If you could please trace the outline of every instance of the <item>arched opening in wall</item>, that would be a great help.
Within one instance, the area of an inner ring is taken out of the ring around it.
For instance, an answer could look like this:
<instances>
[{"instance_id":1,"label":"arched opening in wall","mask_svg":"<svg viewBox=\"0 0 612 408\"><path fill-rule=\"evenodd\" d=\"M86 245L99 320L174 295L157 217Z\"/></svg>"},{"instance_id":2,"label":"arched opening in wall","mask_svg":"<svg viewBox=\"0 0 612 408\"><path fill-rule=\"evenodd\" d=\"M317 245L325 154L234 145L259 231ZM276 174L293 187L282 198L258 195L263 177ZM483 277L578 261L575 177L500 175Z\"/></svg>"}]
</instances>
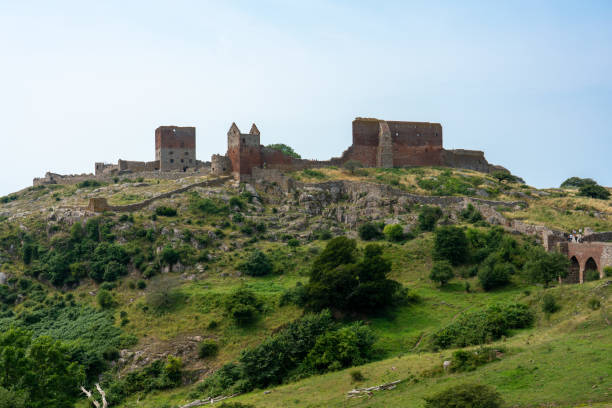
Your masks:
<instances>
[{"instance_id":1,"label":"arched opening in wall","mask_svg":"<svg viewBox=\"0 0 612 408\"><path fill-rule=\"evenodd\" d=\"M580 267L579 263L576 257L574 256L570 259L570 263L569 272L567 278L564 280L568 283L579 283L579 279Z\"/></svg>"},{"instance_id":2,"label":"arched opening in wall","mask_svg":"<svg viewBox=\"0 0 612 408\"><path fill-rule=\"evenodd\" d=\"M598 280L600 278L597 264L595 260L591 257L590 257L585 264L584 279L585 282L590 281Z\"/></svg>"}]
</instances>

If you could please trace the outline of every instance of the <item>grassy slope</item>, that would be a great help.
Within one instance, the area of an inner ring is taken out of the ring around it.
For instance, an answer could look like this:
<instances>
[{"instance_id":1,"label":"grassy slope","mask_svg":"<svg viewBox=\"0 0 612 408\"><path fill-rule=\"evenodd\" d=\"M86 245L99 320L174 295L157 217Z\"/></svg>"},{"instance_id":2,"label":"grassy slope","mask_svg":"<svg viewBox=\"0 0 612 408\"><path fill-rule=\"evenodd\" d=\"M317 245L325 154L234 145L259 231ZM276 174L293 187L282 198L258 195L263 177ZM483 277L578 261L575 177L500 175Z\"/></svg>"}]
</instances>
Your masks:
<instances>
[{"instance_id":1,"label":"grassy slope","mask_svg":"<svg viewBox=\"0 0 612 408\"><path fill-rule=\"evenodd\" d=\"M440 366L442 361L452 354L451 350L438 353L422 352L428 335L452 320L463 311L480 309L498 301L518 301L530 303L539 311L540 288L522 286L491 293L465 293L462 279L456 279L444 289L438 289L428 281L432 240L430 233L402 245L387 244L386 254L393 262L392 277L414 290L422 298L420 303L401 308L393 315L374 317L368 322L379 336L378 345L385 359L359 368L367 378L363 387L417 375L419 382L403 382L396 390L382 392L367 400L345 401L345 393L353 387L347 370L315 377L273 389L269 395L259 391L237 398L260 407L354 406L385 407L421 406L423 396L461 381L479 381L495 385L508 401L517 406L539 406L549 403L569 407L592 401L612 401L612 359L609 352L612 348L611 316L604 309L594 312L585 307L587 300L594 295L604 298L603 306L609 308L609 288L594 290L601 282L550 289L556 295L564 308L549 320L540 315L536 328L520 332L503 343L511 351L501 360L470 373L423 377L423 372ZM301 311L291 306L277 308L276 303L281 292L299 281L306 281L305 271L313 255L311 248L323 246L319 241L291 250L284 244L261 241L253 245L266 250L276 250L283 274L264 278L248 278L237 276L235 267L245 255L244 249L222 254L204 273L196 273L194 281L182 281L181 290L183 301L168 314L159 315L143 312L144 297L148 290L129 289L126 281L139 279L138 275L126 278L115 292L120 304L115 313L127 310L130 322L124 329L140 338L139 348L151 344L162 350L171 350L186 335L199 335L220 339L221 353L215 358L189 362L187 369L215 369L236 358L244 348L257 344L275 329L299 316ZM574 192L555 192L565 197L530 195L527 210L504 214L508 217L565 229L590 226L597 230L612 230L612 208L608 202L574 197ZM245 329L238 328L225 319L219 302L223 295L239 285L248 285L266 300L267 309L263 317L255 326ZM37 210L44 214L50 206L85 202L92 189L76 193L75 187L53 187L49 195L40 190L26 190L20 199L0 208L13 207L13 211ZM134 196L147 196L178 187L174 181L148 181L151 186L139 187L129 184L105 187L96 194L106 195L115 203L134 202ZM193 385L179 389L136 396L124 403L122 407L153 407L172 406L191 401ZM407 191L426 193L415 184L416 177L434 177L440 170L422 168L423 174L410 170L394 171ZM365 176L347 175L340 170L324 169L325 179L348 178L381 182L375 169ZM87 294L97 286L88 283L75 290L81 302L95 304L95 298ZM202 228L179 219L159 219L159 227ZM526 189L512 184L496 199L517 199L512 193ZM172 205L185 205L185 196L164 201ZM213 319L220 323L217 329L207 329ZM233 230L227 230L226 244L231 243ZM304 181L322 181L317 177L302 176ZM150 210L136 216L148 217ZM474 280L470 280L472 288L478 287ZM472 176L471 172L453 172Z\"/></svg>"}]
</instances>

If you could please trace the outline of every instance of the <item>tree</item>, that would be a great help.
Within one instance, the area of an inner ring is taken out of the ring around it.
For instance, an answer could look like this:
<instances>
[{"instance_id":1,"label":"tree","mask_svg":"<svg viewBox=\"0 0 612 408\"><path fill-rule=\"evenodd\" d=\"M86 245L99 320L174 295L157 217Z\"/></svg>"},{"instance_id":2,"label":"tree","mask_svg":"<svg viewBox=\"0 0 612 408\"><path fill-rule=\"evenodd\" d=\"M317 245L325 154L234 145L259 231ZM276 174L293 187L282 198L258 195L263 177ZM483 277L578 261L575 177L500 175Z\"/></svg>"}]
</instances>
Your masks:
<instances>
[{"instance_id":1,"label":"tree","mask_svg":"<svg viewBox=\"0 0 612 408\"><path fill-rule=\"evenodd\" d=\"M568 189L575 188L580 188L587 185L597 185L596 181L590 178L569 177L571 178L566 179L560 186L560 188Z\"/></svg>"},{"instance_id":2,"label":"tree","mask_svg":"<svg viewBox=\"0 0 612 408\"><path fill-rule=\"evenodd\" d=\"M391 263L382 257L382 247L371 243L365 247L363 255L360 260L356 260L356 241L343 237L338 237L329 241L326 247L313 263L308 284L305 286L306 298L306 306L310 309L318 311L327 308L350 312L357 311L368 312L391 305L401 285L392 280L386 278L391 269Z\"/></svg>"},{"instance_id":3,"label":"tree","mask_svg":"<svg viewBox=\"0 0 612 408\"><path fill-rule=\"evenodd\" d=\"M433 254L435 259L440 260L448 260L452 265L456 266L466 262L469 256L469 242L463 229L452 226L445 226L437 229L435 233L434 248Z\"/></svg>"},{"instance_id":4,"label":"tree","mask_svg":"<svg viewBox=\"0 0 612 408\"><path fill-rule=\"evenodd\" d=\"M265 253L259 250L254 250L245 262L241 264L238 268L246 274L250 276L263 276L268 274L272 272L273 268L273 264L272 263Z\"/></svg>"},{"instance_id":5,"label":"tree","mask_svg":"<svg viewBox=\"0 0 612 408\"><path fill-rule=\"evenodd\" d=\"M453 269L451 265L448 261L442 260L444 261L439 261L434 264L431 271L429 276L430 280L431 280L440 284L440 286L444 286L448 281L454 277Z\"/></svg>"},{"instance_id":6,"label":"tree","mask_svg":"<svg viewBox=\"0 0 612 408\"><path fill-rule=\"evenodd\" d=\"M597 199L608 200L610 197L610 192L604 187L597 185L588 184L590 185L585 185L580 187L578 195Z\"/></svg>"},{"instance_id":7,"label":"tree","mask_svg":"<svg viewBox=\"0 0 612 408\"><path fill-rule=\"evenodd\" d=\"M365 223L360 225L358 229L358 233L361 239L365 241L380 239L383 235L378 225L371 223Z\"/></svg>"},{"instance_id":8,"label":"tree","mask_svg":"<svg viewBox=\"0 0 612 408\"><path fill-rule=\"evenodd\" d=\"M400 224L389 224L384 227L383 232L388 241L397 242L402 241L404 237L403 228Z\"/></svg>"},{"instance_id":9,"label":"tree","mask_svg":"<svg viewBox=\"0 0 612 408\"><path fill-rule=\"evenodd\" d=\"M363 164L357 161L353 160L348 160L348 161L344 163L343 167L348 170L349 170L351 174L354 174L356 169L364 167L363 166Z\"/></svg>"},{"instance_id":10,"label":"tree","mask_svg":"<svg viewBox=\"0 0 612 408\"><path fill-rule=\"evenodd\" d=\"M234 319L237 324L242 325L247 325L253 323L263 308L263 304L257 297L254 292L246 288L238 288L227 297L225 303L225 309L229 316Z\"/></svg>"},{"instance_id":11,"label":"tree","mask_svg":"<svg viewBox=\"0 0 612 408\"><path fill-rule=\"evenodd\" d=\"M489 291L507 285L510 281L511 276L516 272L516 268L510 263L504 262L500 262L496 254L493 254L488 257L480 268L478 274L478 280L485 291Z\"/></svg>"},{"instance_id":12,"label":"tree","mask_svg":"<svg viewBox=\"0 0 612 408\"><path fill-rule=\"evenodd\" d=\"M504 403L499 393L489 386L474 384L461 384L449 388L431 396L425 398L426 403L424 408L501 408Z\"/></svg>"},{"instance_id":13,"label":"tree","mask_svg":"<svg viewBox=\"0 0 612 408\"><path fill-rule=\"evenodd\" d=\"M569 261L565 255L557 252L548 253L542 247L534 247L529 254L529 258L523 268L524 274L531 283L541 283L546 287L560 277L564 278L567 276L569 268Z\"/></svg>"},{"instance_id":14,"label":"tree","mask_svg":"<svg viewBox=\"0 0 612 408\"><path fill-rule=\"evenodd\" d=\"M96 298L99 305L102 309L108 309L113 307L117 304L116 303L112 295L108 290L102 289L98 292Z\"/></svg>"},{"instance_id":15,"label":"tree","mask_svg":"<svg viewBox=\"0 0 612 408\"><path fill-rule=\"evenodd\" d=\"M294 151L294 149L289 146L285 144L270 144L266 146L267 148L279 151L288 156L293 158L300 159L301 157L299 154Z\"/></svg>"},{"instance_id":16,"label":"tree","mask_svg":"<svg viewBox=\"0 0 612 408\"><path fill-rule=\"evenodd\" d=\"M423 231L433 231L437 222L442 216L442 211L439 207L435 206L423 206L418 216L418 220L419 228Z\"/></svg>"},{"instance_id":17,"label":"tree","mask_svg":"<svg viewBox=\"0 0 612 408\"><path fill-rule=\"evenodd\" d=\"M169 245L168 245L163 248L163 249L160 255L161 259L163 263L170 266L175 264L179 261L180 257L180 254L173 248Z\"/></svg>"}]
</instances>

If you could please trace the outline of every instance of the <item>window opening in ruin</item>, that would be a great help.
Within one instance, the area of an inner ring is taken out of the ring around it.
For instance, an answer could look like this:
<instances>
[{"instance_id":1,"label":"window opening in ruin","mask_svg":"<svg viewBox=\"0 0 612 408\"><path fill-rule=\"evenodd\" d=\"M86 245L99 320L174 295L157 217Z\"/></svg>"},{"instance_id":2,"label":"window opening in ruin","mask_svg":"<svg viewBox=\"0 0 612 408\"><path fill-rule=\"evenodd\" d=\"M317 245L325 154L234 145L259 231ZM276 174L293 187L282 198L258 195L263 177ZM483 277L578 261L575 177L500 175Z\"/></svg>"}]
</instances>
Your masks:
<instances>
[{"instance_id":1,"label":"window opening in ruin","mask_svg":"<svg viewBox=\"0 0 612 408\"><path fill-rule=\"evenodd\" d=\"M188 152L185 152L184 155L187 156L188 154Z\"/></svg>"},{"instance_id":2,"label":"window opening in ruin","mask_svg":"<svg viewBox=\"0 0 612 408\"><path fill-rule=\"evenodd\" d=\"M181 163L185 162L184 161L184 159L181 159Z\"/></svg>"},{"instance_id":3,"label":"window opening in ruin","mask_svg":"<svg viewBox=\"0 0 612 408\"><path fill-rule=\"evenodd\" d=\"M244 139L243 137L242 142L245 143L245 138Z\"/></svg>"},{"instance_id":4,"label":"window opening in ruin","mask_svg":"<svg viewBox=\"0 0 612 408\"><path fill-rule=\"evenodd\" d=\"M174 163L174 159L170 159L170 163Z\"/></svg>"},{"instance_id":5,"label":"window opening in ruin","mask_svg":"<svg viewBox=\"0 0 612 408\"><path fill-rule=\"evenodd\" d=\"M170 151L169 154L172 155L173 155L173 151Z\"/></svg>"}]
</instances>

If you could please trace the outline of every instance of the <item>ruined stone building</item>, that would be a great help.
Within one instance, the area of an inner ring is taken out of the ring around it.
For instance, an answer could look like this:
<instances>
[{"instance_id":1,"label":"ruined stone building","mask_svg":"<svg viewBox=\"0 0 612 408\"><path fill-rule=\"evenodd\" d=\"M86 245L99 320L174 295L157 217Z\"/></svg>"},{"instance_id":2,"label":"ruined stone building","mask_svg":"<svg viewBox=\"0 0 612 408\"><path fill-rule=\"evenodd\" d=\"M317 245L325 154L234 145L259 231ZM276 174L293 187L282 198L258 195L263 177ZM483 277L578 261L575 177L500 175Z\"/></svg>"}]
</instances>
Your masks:
<instances>
[{"instance_id":1,"label":"ruined stone building","mask_svg":"<svg viewBox=\"0 0 612 408\"><path fill-rule=\"evenodd\" d=\"M370 118L356 118L352 124L352 145L338 158L333 158L327 161L317 161L292 158L277 150L270 149L260 144L260 132L254 123L249 133L241 133L234 122L227 134L228 148L225 156L213 155L211 162L211 171L215 174L231 173L242 180L252 175L252 168L266 168L284 170L298 170L311 167L319 167L331 165L341 165L349 161L356 161L367 167L381 167L386 168L420 166L443 166L469 169L487 173L498 170L507 171L504 167L489 165L482 151L460 150L447 150L443 148L443 136L442 127L439 123L388 121Z\"/></svg>"}]
</instances>

